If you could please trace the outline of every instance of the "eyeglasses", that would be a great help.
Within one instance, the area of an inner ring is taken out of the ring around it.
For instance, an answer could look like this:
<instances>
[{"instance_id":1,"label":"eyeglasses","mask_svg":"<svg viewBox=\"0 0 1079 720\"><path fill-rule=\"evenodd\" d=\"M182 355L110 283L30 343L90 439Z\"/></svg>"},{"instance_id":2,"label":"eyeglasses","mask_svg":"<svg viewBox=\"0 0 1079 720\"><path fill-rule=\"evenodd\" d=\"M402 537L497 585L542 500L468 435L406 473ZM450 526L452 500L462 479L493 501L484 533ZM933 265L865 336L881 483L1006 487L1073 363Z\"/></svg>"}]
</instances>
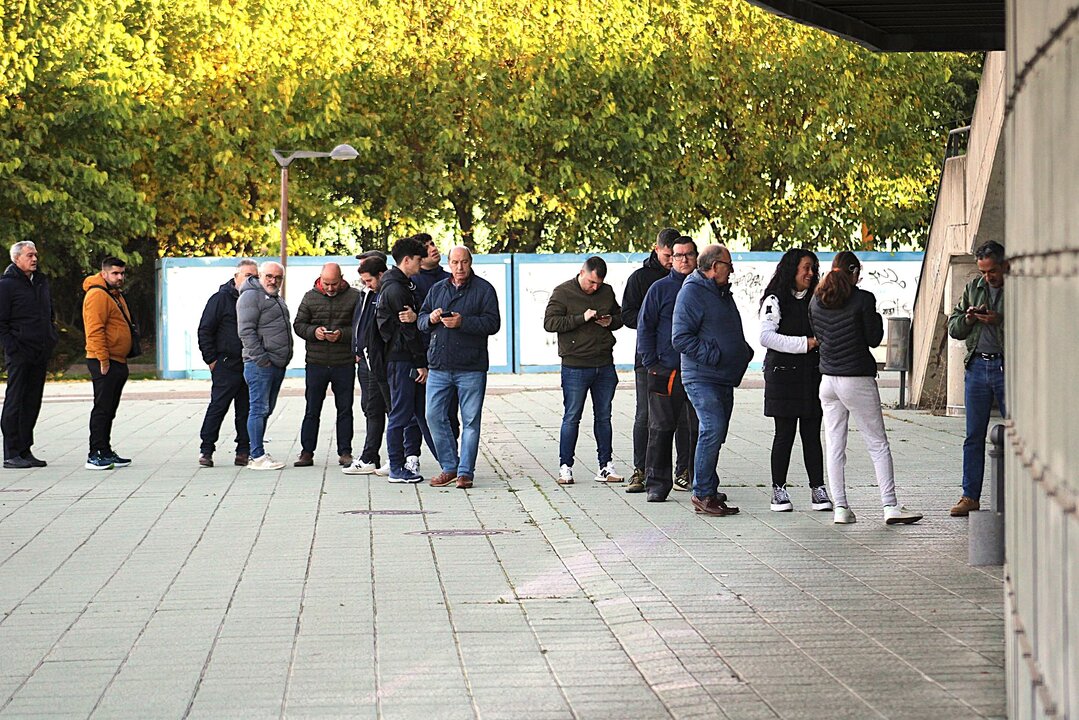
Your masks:
<instances>
[{"instance_id":1,"label":"eyeglasses","mask_svg":"<svg viewBox=\"0 0 1079 720\"><path fill-rule=\"evenodd\" d=\"M681 260L690 259L697 257L698 253L694 252L690 252L688 253L676 253L672 255L673 258Z\"/></svg>"},{"instance_id":2,"label":"eyeglasses","mask_svg":"<svg viewBox=\"0 0 1079 720\"><path fill-rule=\"evenodd\" d=\"M283 279L283 275L267 274L262 275L265 279L279 282Z\"/></svg>"},{"instance_id":3,"label":"eyeglasses","mask_svg":"<svg viewBox=\"0 0 1079 720\"><path fill-rule=\"evenodd\" d=\"M733 263L731 262L721 260L717 260L716 263L726 265L729 269L733 271Z\"/></svg>"}]
</instances>

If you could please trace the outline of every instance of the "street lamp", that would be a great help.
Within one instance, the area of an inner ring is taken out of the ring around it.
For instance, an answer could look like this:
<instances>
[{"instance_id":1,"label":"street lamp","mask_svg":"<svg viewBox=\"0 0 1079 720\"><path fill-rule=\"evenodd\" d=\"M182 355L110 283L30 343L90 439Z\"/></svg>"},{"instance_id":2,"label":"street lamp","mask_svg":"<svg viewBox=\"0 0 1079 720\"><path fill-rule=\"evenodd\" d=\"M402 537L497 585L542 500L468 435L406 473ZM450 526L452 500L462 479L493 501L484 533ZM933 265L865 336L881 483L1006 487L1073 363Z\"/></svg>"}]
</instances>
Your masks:
<instances>
[{"instance_id":1,"label":"street lamp","mask_svg":"<svg viewBox=\"0 0 1079 720\"><path fill-rule=\"evenodd\" d=\"M355 159L360 154L350 145L341 143L328 152L302 150L283 153L275 149L271 151L281 170L280 231L280 262L284 270L287 259L288 200L288 169L293 160L300 158L317 158L328 157L333 160L344 161Z\"/></svg>"}]
</instances>

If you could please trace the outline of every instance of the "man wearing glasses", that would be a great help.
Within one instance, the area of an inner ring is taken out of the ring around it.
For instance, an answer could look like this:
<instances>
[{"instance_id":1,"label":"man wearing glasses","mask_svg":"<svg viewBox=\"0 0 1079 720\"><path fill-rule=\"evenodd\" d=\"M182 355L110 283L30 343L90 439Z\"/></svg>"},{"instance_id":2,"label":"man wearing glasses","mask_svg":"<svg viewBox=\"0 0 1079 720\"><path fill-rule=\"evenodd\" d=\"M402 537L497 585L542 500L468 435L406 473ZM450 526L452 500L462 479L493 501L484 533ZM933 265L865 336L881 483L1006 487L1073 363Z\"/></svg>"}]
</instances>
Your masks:
<instances>
[{"instance_id":1,"label":"man wearing glasses","mask_svg":"<svg viewBox=\"0 0 1079 720\"><path fill-rule=\"evenodd\" d=\"M697 512L717 516L735 515L739 508L725 505L726 495L718 491L717 461L719 452L726 439L733 407L733 390L741 381L754 352L745 339L739 312L731 292L730 279L733 269L730 252L722 245L710 245L700 254L697 268L685 281L675 303L672 325L672 345L680 354L682 382L699 419L699 436L694 459L692 504Z\"/></svg>"},{"instance_id":2,"label":"man wearing glasses","mask_svg":"<svg viewBox=\"0 0 1079 720\"><path fill-rule=\"evenodd\" d=\"M250 458L248 468L254 470L280 470L285 465L273 459L264 449L263 441L267 419L274 409L286 368L293 355L293 342L288 308L280 294L284 270L280 264L270 261L260 265L258 278L248 278L241 287L236 309L238 330L243 347L244 375L249 391L248 433L250 438Z\"/></svg>"},{"instance_id":3,"label":"man wearing glasses","mask_svg":"<svg viewBox=\"0 0 1079 720\"><path fill-rule=\"evenodd\" d=\"M627 493L647 492L648 502L664 502L675 485L672 463L672 440L677 432L686 436L686 444L679 446L680 461L685 455L687 477L692 471L692 452L696 442L698 421L691 404L687 399L680 372L680 354L672 345L672 324L675 302L685 280L697 267L696 243L687 236L680 236L673 242L672 269L666 277L652 285L648 291L638 317L636 349L647 374L647 413L649 426L644 475L642 479L633 478L626 489Z\"/></svg>"}]
</instances>

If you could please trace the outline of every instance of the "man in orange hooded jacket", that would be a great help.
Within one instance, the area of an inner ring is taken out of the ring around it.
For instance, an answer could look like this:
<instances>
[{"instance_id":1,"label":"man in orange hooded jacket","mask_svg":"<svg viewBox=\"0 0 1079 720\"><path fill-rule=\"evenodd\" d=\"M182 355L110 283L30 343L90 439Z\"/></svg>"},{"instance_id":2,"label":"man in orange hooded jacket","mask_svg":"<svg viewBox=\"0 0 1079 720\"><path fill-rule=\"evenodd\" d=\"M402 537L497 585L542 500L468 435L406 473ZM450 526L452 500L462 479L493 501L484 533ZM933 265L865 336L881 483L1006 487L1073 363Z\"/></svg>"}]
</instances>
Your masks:
<instances>
[{"instance_id":1,"label":"man in orange hooded jacket","mask_svg":"<svg viewBox=\"0 0 1079 720\"><path fill-rule=\"evenodd\" d=\"M123 389L128 377L127 359L133 348L133 322L122 290L126 270L124 261L110 256L103 261L101 272L84 279L83 319L85 332L87 363L93 384L94 402L89 421L89 455L85 467L91 470L106 470L129 465L131 461L118 456L111 447L111 430Z\"/></svg>"}]
</instances>

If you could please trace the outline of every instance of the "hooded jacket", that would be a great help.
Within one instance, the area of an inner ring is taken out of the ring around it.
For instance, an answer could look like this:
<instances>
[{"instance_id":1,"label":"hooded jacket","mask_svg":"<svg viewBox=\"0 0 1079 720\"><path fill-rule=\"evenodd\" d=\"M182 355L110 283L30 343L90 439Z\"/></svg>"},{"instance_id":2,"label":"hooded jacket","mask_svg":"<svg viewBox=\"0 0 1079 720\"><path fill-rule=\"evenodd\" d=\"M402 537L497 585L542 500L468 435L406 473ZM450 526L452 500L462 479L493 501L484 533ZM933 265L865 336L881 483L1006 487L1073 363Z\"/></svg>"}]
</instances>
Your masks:
<instances>
[{"instance_id":1,"label":"hooded jacket","mask_svg":"<svg viewBox=\"0 0 1079 720\"><path fill-rule=\"evenodd\" d=\"M427 368L426 347L416 323L401 323L397 316L407 305L418 313L420 308L416 295L416 285L396 266L386 271L382 276L376 309L376 321L379 332L385 344L385 354L386 362L408 362L417 368Z\"/></svg>"},{"instance_id":2,"label":"hooded jacket","mask_svg":"<svg viewBox=\"0 0 1079 720\"><path fill-rule=\"evenodd\" d=\"M673 347L672 340L673 312L677 296L688 275L684 275L672 269L665 278L653 284L646 294L638 319L637 332L637 353L644 367L651 369L677 370L680 366L680 353Z\"/></svg>"},{"instance_id":3,"label":"hooded jacket","mask_svg":"<svg viewBox=\"0 0 1079 720\"><path fill-rule=\"evenodd\" d=\"M279 368L286 368L293 355L293 344L289 312L286 304L280 295L269 295L256 277L249 277L241 287L236 307L238 332L243 347L242 354L244 361L254 362L261 367L275 366Z\"/></svg>"},{"instance_id":4,"label":"hooded jacket","mask_svg":"<svg viewBox=\"0 0 1079 720\"><path fill-rule=\"evenodd\" d=\"M327 295L318 277L312 288L302 297L293 325L296 335L306 340L306 364L335 367L354 365L355 360L352 345L353 330L352 318L361 294L342 279L342 288L332 297ZM340 337L334 342L316 339L316 330L320 327L341 331Z\"/></svg>"},{"instance_id":5,"label":"hooded jacket","mask_svg":"<svg viewBox=\"0 0 1079 720\"><path fill-rule=\"evenodd\" d=\"M856 288L844 306L832 309L825 308L815 295L810 304L810 317L815 336L820 344L820 370L822 374L833 376L864 376L875 377L877 373L876 361L868 348L880 346L884 335L882 316L876 311L876 300L872 293Z\"/></svg>"},{"instance_id":6,"label":"hooded jacket","mask_svg":"<svg viewBox=\"0 0 1079 720\"><path fill-rule=\"evenodd\" d=\"M489 367L488 343L490 336L499 332L501 321L497 296L493 286L472 272L463 286L457 287L450 278L435 284L430 290L419 314L418 325L421 332L430 333L431 339L428 352L428 367L435 370L487 371ZM461 317L461 326L451 329L440 323L434 325L430 324L430 312L440 307L445 312L457 312Z\"/></svg>"},{"instance_id":7,"label":"hooded jacket","mask_svg":"<svg viewBox=\"0 0 1079 720\"><path fill-rule=\"evenodd\" d=\"M663 267L654 249L648 258L643 261L642 267L634 271L629 277L624 291L622 305L622 320L624 325L632 329L639 329L639 315L648 292L653 284L667 277L670 271ZM638 350L635 354L635 368L646 367Z\"/></svg>"},{"instance_id":8,"label":"hooded jacket","mask_svg":"<svg viewBox=\"0 0 1079 720\"><path fill-rule=\"evenodd\" d=\"M614 331L622 326L621 309L610 285L603 283L591 296L583 291L578 280L578 275L554 288L545 311L544 331L557 333L558 352L565 367L594 368L613 364ZM585 321L584 312L593 308L600 315L611 315L611 324L607 327L601 326L594 320Z\"/></svg>"},{"instance_id":9,"label":"hooded jacket","mask_svg":"<svg viewBox=\"0 0 1079 720\"><path fill-rule=\"evenodd\" d=\"M417 275L411 278L416 288L416 294L417 302L422 305L428 294L435 284L443 280L450 278L451 274L440 265L430 269L421 269Z\"/></svg>"},{"instance_id":10,"label":"hooded jacket","mask_svg":"<svg viewBox=\"0 0 1079 720\"><path fill-rule=\"evenodd\" d=\"M0 278L0 341L3 345L7 366L23 363L40 365L47 362L58 341L58 337L53 320L53 310L48 281L44 275L36 271L30 278L15 265L11 263Z\"/></svg>"},{"instance_id":11,"label":"hooded jacket","mask_svg":"<svg viewBox=\"0 0 1079 720\"><path fill-rule=\"evenodd\" d=\"M199 348L205 363L209 365L214 362L233 370L242 370L243 364L242 352L243 347L238 334L236 308L239 292L233 280L228 280L208 300L200 321L197 334Z\"/></svg>"},{"instance_id":12,"label":"hooded jacket","mask_svg":"<svg viewBox=\"0 0 1079 720\"><path fill-rule=\"evenodd\" d=\"M132 317L123 293L118 289L108 287L103 276L98 273L85 278L82 287L85 293L83 304L86 355L88 359L125 363L132 346L131 327L126 319Z\"/></svg>"},{"instance_id":13,"label":"hooded jacket","mask_svg":"<svg viewBox=\"0 0 1079 720\"><path fill-rule=\"evenodd\" d=\"M673 314L672 345L679 351L683 381L686 385L695 381L715 383L728 386L736 386L741 382L754 353L745 339L740 315L729 285L719 286L697 269L687 277L677 297Z\"/></svg>"}]
</instances>

